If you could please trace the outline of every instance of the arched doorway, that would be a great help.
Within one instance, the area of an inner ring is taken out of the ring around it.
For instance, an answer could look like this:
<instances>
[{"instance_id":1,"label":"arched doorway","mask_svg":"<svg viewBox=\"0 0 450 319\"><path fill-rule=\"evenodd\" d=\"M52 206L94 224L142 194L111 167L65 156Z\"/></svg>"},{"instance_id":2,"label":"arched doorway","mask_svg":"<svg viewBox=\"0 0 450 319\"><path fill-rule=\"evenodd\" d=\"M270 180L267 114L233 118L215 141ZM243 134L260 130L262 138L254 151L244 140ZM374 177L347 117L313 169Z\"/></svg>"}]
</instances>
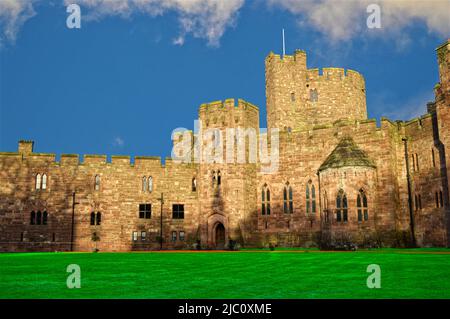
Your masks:
<instances>
[{"instance_id":1,"label":"arched doorway","mask_svg":"<svg viewBox=\"0 0 450 319\"><path fill-rule=\"evenodd\" d=\"M225 228L223 224L219 222L220 223L217 223L214 229L215 235L214 233L215 243L216 249L224 249L225 247Z\"/></svg>"}]
</instances>

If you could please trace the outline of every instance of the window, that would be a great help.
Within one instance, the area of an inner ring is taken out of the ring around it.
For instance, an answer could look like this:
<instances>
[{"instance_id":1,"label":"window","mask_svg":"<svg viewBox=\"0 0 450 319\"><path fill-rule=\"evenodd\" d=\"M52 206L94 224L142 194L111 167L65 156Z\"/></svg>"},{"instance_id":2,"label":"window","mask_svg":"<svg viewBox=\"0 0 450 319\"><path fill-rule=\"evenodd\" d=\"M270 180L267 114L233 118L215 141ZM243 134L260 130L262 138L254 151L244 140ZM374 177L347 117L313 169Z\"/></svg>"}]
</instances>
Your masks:
<instances>
[{"instance_id":1,"label":"window","mask_svg":"<svg viewBox=\"0 0 450 319\"><path fill-rule=\"evenodd\" d=\"M184 219L184 205L182 204L173 204L173 219Z\"/></svg>"},{"instance_id":2,"label":"window","mask_svg":"<svg viewBox=\"0 0 450 319\"><path fill-rule=\"evenodd\" d=\"M55 242L56 242L56 235L54 232L52 235L52 241Z\"/></svg>"},{"instance_id":3,"label":"window","mask_svg":"<svg viewBox=\"0 0 450 319\"><path fill-rule=\"evenodd\" d=\"M195 176L192 180L192 192L196 192L197 188L197 182Z\"/></svg>"},{"instance_id":4,"label":"window","mask_svg":"<svg viewBox=\"0 0 450 319\"><path fill-rule=\"evenodd\" d=\"M316 196L315 187L312 183L312 180L309 180L307 185L306 188L306 212L307 214L312 213L316 213Z\"/></svg>"},{"instance_id":5,"label":"window","mask_svg":"<svg viewBox=\"0 0 450 319\"><path fill-rule=\"evenodd\" d=\"M142 191L145 192L146 192L147 188L147 179L145 175L142 179Z\"/></svg>"},{"instance_id":6,"label":"window","mask_svg":"<svg viewBox=\"0 0 450 319\"><path fill-rule=\"evenodd\" d=\"M317 89L311 89L310 92L310 101L313 102L317 102L318 100L318 94Z\"/></svg>"},{"instance_id":7,"label":"window","mask_svg":"<svg viewBox=\"0 0 450 319\"><path fill-rule=\"evenodd\" d=\"M100 188L100 177L101 176L97 175L95 177L95 185L94 187L97 192Z\"/></svg>"},{"instance_id":8,"label":"window","mask_svg":"<svg viewBox=\"0 0 450 319\"><path fill-rule=\"evenodd\" d=\"M358 222L367 221L368 221L368 206L367 197L363 189L361 189L357 197L357 206L358 218Z\"/></svg>"},{"instance_id":9,"label":"window","mask_svg":"<svg viewBox=\"0 0 450 319\"><path fill-rule=\"evenodd\" d=\"M416 158L416 170L419 171L420 170L419 166L419 162L418 155L417 153L415 154Z\"/></svg>"},{"instance_id":10,"label":"window","mask_svg":"<svg viewBox=\"0 0 450 319\"><path fill-rule=\"evenodd\" d=\"M37 174L36 177L36 187L34 188L38 189L41 189L41 174Z\"/></svg>"},{"instance_id":11,"label":"window","mask_svg":"<svg viewBox=\"0 0 450 319\"><path fill-rule=\"evenodd\" d=\"M292 188L289 184L289 182L287 182L286 185L283 190L284 208L284 213L288 213L292 214L293 212L293 193Z\"/></svg>"},{"instance_id":12,"label":"window","mask_svg":"<svg viewBox=\"0 0 450 319\"><path fill-rule=\"evenodd\" d=\"M324 193L324 197L323 199L324 203L323 208L324 206L324 216L325 222L328 222L328 198L326 190Z\"/></svg>"},{"instance_id":13,"label":"window","mask_svg":"<svg viewBox=\"0 0 450 319\"><path fill-rule=\"evenodd\" d=\"M336 198L336 218L337 222L347 222L348 220L348 207L347 198L343 190L341 189L338 193L337 197Z\"/></svg>"},{"instance_id":14,"label":"window","mask_svg":"<svg viewBox=\"0 0 450 319\"><path fill-rule=\"evenodd\" d=\"M176 231L172 231L172 242L175 242L177 239L177 232Z\"/></svg>"},{"instance_id":15,"label":"window","mask_svg":"<svg viewBox=\"0 0 450 319\"><path fill-rule=\"evenodd\" d=\"M151 217L151 204L139 204L139 218L144 219L150 219Z\"/></svg>"},{"instance_id":16,"label":"window","mask_svg":"<svg viewBox=\"0 0 450 319\"><path fill-rule=\"evenodd\" d=\"M143 231L141 233L141 241L145 241L146 239L146 233L147 232Z\"/></svg>"},{"instance_id":17,"label":"window","mask_svg":"<svg viewBox=\"0 0 450 319\"><path fill-rule=\"evenodd\" d=\"M151 192L153 191L153 180L152 176L149 176L148 179L148 191Z\"/></svg>"},{"instance_id":18,"label":"window","mask_svg":"<svg viewBox=\"0 0 450 319\"><path fill-rule=\"evenodd\" d=\"M22 232L20 237L20 241L23 242L24 240L24 233Z\"/></svg>"},{"instance_id":19,"label":"window","mask_svg":"<svg viewBox=\"0 0 450 319\"><path fill-rule=\"evenodd\" d=\"M212 179L213 187L215 185L216 181L216 175L215 171L212 171Z\"/></svg>"},{"instance_id":20,"label":"window","mask_svg":"<svg viewBox=\"0 0 450 319\"><path fill-rule=\"evenodd\" d=\"M30 225L35 225L36 223L36 214L33 210L30 215Z\"/></svg>"},{"instance_id":21,"label":"window","mask_svg":"<svg viewBox=\"0 0 450 319\"><path fill-rule=\"evenodd\" d=\"M47 186L47 176L48 175L44 174L42 176L42 186L41 188L45 190Z\"/></svg>"},{"instance_id":22,"label":"window","mask_svg":"<svg viewBox=\"0 0 450 319\"><path fill-rule=\"evenodd\" d=\"M221 174L220 169L217 174L217 185L221 185Z\"/></svg>"},{"instance_id":23,"label":"window","mask_svg":"<svg viewBox=\"0 0 450 319\"><path fill-rule=\"evenodd\" d=\"M138 232L137 231L133 231L132 235L132 239L133 241L137 241L138 239Z\"/></svg>"},{"instance_id":24,"label":"window","mask_svg":"<svg viewBox=\"0 0 450 319\"><path fill-rule=\"evenodd\" d=\"M436 167L435 154L434 149L432 149L432 165L434 169Z\"/></svg>"},{"instance_id":25,"label":"window","mask_svg":"<svg viewBox=\"0 0 450 319\"><path fill-rule=\"evenodd\" d=\"M45 211L44 210L42 217L42 225L47 225L48 215L49 214Z\"/></svg>"},{"instance_id":26,"label":"window","mask_svg":"<svg viewBox=\"0 0 450 319\"><path fill-rule=\"evenodd\" d=\"M91 212L90 217L90 225L92 226L96 225L100 225L101 223L101 213L99 212Z\"/></svg>"},{"instance_id":27,"label":"window","mask_svg":"<svg viewBox=\"0 0 450 319\"><path fill-rule=\"evenodd\" d=\"M42 221L42 215L41 211L38 211L36 215L36 223L37 225L41 225Z\"/></svg>"},{"instance_id":28,"label":"window","mask_svg":"<svg viewBox=\"0 0 450 319\"><path fill-rule=\"evenodd\" d=\"M262 188L261 192L262 208L262 215L270 215L270 191L266 183Z\"/></svg>"},{"instance_id":29,"label":"window","mask_svg":"<svg viewBox=\"0 0 450 319\"><path fill-rule=\"evenodd\" d=\"M179 239L180 241L184 241L185 239L185 232L184 231L180 231L179 234Z\"/></svg>"},{"instance_id":30,"label":"window","mask_svg":"<svg viewBox=\"0 0 450 319\"><path fill-rule=\"evenodd\" d=\"M291 102L295 102L295 94L293 91L291 94Z\"/></svg>"}]
</instances>

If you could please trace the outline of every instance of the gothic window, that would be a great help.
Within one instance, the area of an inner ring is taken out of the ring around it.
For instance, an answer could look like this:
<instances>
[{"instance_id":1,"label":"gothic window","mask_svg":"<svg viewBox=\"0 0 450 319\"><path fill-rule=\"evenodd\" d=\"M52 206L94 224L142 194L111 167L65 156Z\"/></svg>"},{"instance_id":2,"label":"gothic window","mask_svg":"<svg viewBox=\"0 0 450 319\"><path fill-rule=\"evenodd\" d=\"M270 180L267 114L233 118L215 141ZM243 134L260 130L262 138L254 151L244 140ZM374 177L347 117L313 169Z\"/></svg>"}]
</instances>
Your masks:
<instances>
[{"instance_id":1,"label":"gothic window","mask_svg":"<svg viewBox=\"0 0 450 319\"><path fill-rule=\"evenodd\" d=\"M30 215L30 225L35 225L36 223L36 214L33 210Z\"/></svg>"},{"instance_id":2,"label":"gothic window","mask_svg":"<svg viewBox=\"0 0 450 319\"><path fill-rule=\"evenodd\" d=\"M325 190L323 199L324 203L324 206L323 204L324 210L324 216L325 222L328 222L328 198L327 193Z\"/></svg>"},{"instance_id":3,"label":"gothic window","mask_svg":"<svg viewBox=\"0 0 450 319\"><path fill-rule=\"evenodd\" d=\"M34 188L38 189L41 189L41 174L37 174L36 177L36 187Z\"/></svg>"},{"instance_id":4,"label":"gothic window","mask_svg":"<svg viewBox=\"0 0 450 319\"><path fill-rule=\"evenodd\" d=\"M212 181L213 187L215 185L216 181L216 175L215 171L212 171Z\"/></svg>"},{"instance_id":5,"label":"gothic window","mask_svg":"<svg viewBox=\"0 0 450 319\"><path fill-rule=\"evenodd\" d=\"M42 219L42 215L41 211L38 211L36 217L36 223L37 225L41 225Z\"/></svg>"},{"instance_id":6,"label":"gothic window","mask_svg":"<svg viewBox=\"0 0 450 319\"><path fill-rule=\"evenodd\" d=\"M317 102L318 100L318 94L317 89L311 89L310 92L310 101L313 102Z\"/></svg>"},{"instance_id":7,"label":"gothic window","mask_svg":"<svg viewBox=\"0 0 450 319\"><path fill-rule=\"evenodd\" d=\"M262 215L270 215L270 191L266 183L262 188L261 193L262 211Z\"/></svg>"},{"instance_id":8,"label":"gothic window","mask_svg":"<svg viewBox=\"0 0 450 319\"><path fill-rule=\"evenodd\" d=\"M309 214L310 212L310 191L309 184L307 184L306 189L306 213Z\"/></svg>"},{"instance_id":9,"label":"gothic window","mask_svg":"<svg viewBox=\"0 0 450 319\"><path fill-rule=\"evenodd\" d=\"M432 149L432 165L434 169L436 167L435 154L434 149Z\"/></svg>"},{"instance_id":10,"label":"gothic window","mask_svg":"<svg viewBox=\"0 0 450 319\"><path fill-rule=\"evenodd\" d=\"M101 176L97 175L95 177L95 189L97 192L100 188L100 177Z\"/></svg>"},{"instance_id":11,"label":"gothic window","mask_svg":"<svg viewBox=\"0 0 450 319\"><path fill-rule=\"evenodd\" d=\"M195 176L192 180L192 191L195 192L196 192L197 188L197 182Z\"/></svg>"},{"instance_id":12,"label":"gothic window","mask_svg":"<svg viewBox=\"0 0 450 319\"><path fill-rule=\"evenodd\" d=\"M283 194L284 206L283 204L284 209L284 213L288 213L292 214L293 212L293 193L292 188L289 184L289 182L287 182L283 190Z\"/></svg>"},{"instance_id":13,"label":"gothic window","mask_svg":"<svg viewBox=\"0 0 450 319\"><path fill-rule=\"evenodd\" d=\"M97 212L96 219L96 224L99 225L101 224L101 213L99 212Z\"/></svg>"},{"instance_id":14,"label":"gothic window","mask_svg":"<svg viewBox=\"0 0 450 319\"><path fill-rule=\"evenodd\" d=\"M90 217L90 225L95 225L95 213L93 212L91 212Z\"/></svg>"},{"instance_id":15,"label":"gothic window","mask_svg":"<svg viewBox=\"0 0 450 319\"><path fill-rule=\"evenodd\" d=\"M358 222L367 221L368 221L368 206L367 197L363 189L361 189L357 197L357 206L358 218Z\"/></svg>"},{"instance_id":16,"label":"gothic window","mask_svg":"<svg viewBox=\"0 0 450 319\"><path fill-rule=\"evenodd\" d=\"M42 176L42 189L43 189L45 190L47 186L47 176L48 175L44 174Z\"/></svg>"},{"instance_id":17,"label":"gothic window","mask_svg":"<svg viewBox=\"0 0 450 319\"><path fill-rule=\"evenodd\" d=\"M151 204L139 204L139 218L144 219L150 219L151 217Z\"/></svg>"},{"instance_id":18,"label":"gothic window","mask_svg":"<svg viewBox=\"0 0 450 319\"><path fill-rule=\"evenodd\" d=\"M145 175L142 179L142 190L144 193L147 189L147 179Z\"/></svg>"},{"instance_id":19,"label":"gothic window","mask_svg":"<svg viewBox=\"0 0 450 319\"><path fill-rule=\"evenodd\" d=\"M316 213L316 196L315 187L312 183L312 180L309 180L307 185L306 188L306 212L307 214L312 213Z\"/></svg>"},{"instance_id":20,"label":"gothic window","mask_svg":"<svg viewBox=\"0 0 450 319\"><path fill-rule=\"evenodd\" d=\"M45 211L44 210L42 217L42 225L47 225L48 215L49 214Z\"/></svg>"},{"instance_id":21,"label":"gothic window","mask_svg":"<svg viewBox=\"0 0 450 319\"><path fill-rule=\"evenodd\" d=\"M152 176L149 176L148 179L148 191L151 192L153 191L153 180Z\"/></svg>"},{"instance_id":22,"label":"gothic window","mask_svg":"<svg viewBox=\"0 0 450 319\"><path fill-rule=\"evenodd\" d=\"M172 217L174 219L184 219L184 205L182 204L173 204L173 208Z\"/></svg>"},{"instance_id":23,"label":"gothic window","mask_svg":"<svg viewBox=\"0 0 450 319\"><path fill-rule=\"evenodd\" d=\"M316 200L315 187L313 184L311 187L311 192L312 202L311 200L312 208L311 206L312 210L312 213L316 213Z\"/></svg>"},{"instance_id":24,"label":"gothic window","mask_svg":"<svg viewBox=\"0 0 450 319\"><path fill-rule=\"evenodd\" d=\"M348 207L347 198L343 190L341 188L341 191L340 189L336 198L336 218L337 222L347 222L348 220Z\"/></svg>"},{"instance_id":25,"label":"gothic window","mask_svg":"<svg viewBox=\"0 0 450 319\"><path fill-rule=\"evenodd\" d=\"M217 185L221 185L221 174L220 169L217 173Z\"/></svg>"}]
</instances>

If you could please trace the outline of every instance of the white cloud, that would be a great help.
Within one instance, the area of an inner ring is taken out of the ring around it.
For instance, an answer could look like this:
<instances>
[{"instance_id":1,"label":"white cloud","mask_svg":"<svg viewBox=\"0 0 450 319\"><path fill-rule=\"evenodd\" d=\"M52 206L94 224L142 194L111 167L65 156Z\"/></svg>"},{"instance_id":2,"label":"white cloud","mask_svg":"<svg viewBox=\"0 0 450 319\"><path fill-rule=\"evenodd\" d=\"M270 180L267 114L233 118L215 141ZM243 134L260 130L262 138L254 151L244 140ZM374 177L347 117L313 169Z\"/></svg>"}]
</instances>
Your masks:
<instances>
[{"instance_id":1,"label":"white cloud","mask_svg":"<svg viewBox=\"0 0 450 319\"><path fill-rule=\"evenodd\" d=\"M146 14L152 17L164 14L168 12L176 12L181 29L179 35L175 40L173 44L182 45L186 35L191 34L193 37L206 39L211 46L218 46L220 39L228 27L234 26L239 10L244 3L244 0L228 0L224 1L220 0L64 0L66 4L75 2L81 6L83 18L84 17L91 20L97 20L107 16L118 16L124 18L130 18L134 13ZM86 14L82 11L86 10Z\"/></svg>"},{"instance_id":2,"label":"white cloud","mask_svg":"<svg viewBox=\"0 0 450 319\"><path fill-rule=\"evenodd\" d=\"M124 142L123 138L119 137L115 137L113 141L113 146L119 147L123 147L125 142Z\"/></svg>"},{"instance_id":3,"label":"white cloud","mask_svg":"<svg viewBox=\"0 0 450 319\"><path fill-rule=\"evenodd\" d=\"M370 31L370 35L390 36L401 37L402 45L409 41L404 34L405 29L413 23L417 21L423 22L430 33L436 34L445 40L450 34L450 21L449 17L450 7L450 1L446 0L348 0L344 1L328 0L269 0L269 6L282 7L297 17L300 26L304 25L311 26L335 42L343 40L349 40ZM368 29L366 23L368 15L366 11L367 6L372 3L380 4L382 29Z\"/></svg>"},{"instance_id":4,"label":"white cloud","mask_svg":"<svg viewBox=\"0 0 450 319\"><path fill-rule=\"evenodd\" d=\"M37 1L34 0L0 0L0 47L6 42L14 43L16 39L18 32L23 24L32 17L36 14L33 7L33 3Z\"/></svg>"}]
</instances>

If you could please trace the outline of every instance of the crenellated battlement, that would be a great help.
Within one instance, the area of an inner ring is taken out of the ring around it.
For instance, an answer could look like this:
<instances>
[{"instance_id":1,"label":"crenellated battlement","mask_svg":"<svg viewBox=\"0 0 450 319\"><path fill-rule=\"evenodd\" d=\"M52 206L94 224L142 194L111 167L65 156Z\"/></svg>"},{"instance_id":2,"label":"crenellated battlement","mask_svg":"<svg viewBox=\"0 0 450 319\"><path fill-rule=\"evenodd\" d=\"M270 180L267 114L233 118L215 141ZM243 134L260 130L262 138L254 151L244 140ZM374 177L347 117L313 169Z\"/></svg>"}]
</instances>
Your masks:
<instances>
[{"instance_id":1,"label":"crenellated battlement","mask_svg":"<svg viewBox=\"0 0 450 319\"><path fill-rule=\"evenodd\" d=\"M364 89L365 87L365 80L362 74L354 70L334 67L326 67L321 69L317 68L311 69L307 69L306 76L306 83L317 82L321 82L325 84L327 82L332 81L334 82L341 81L345 83L353 84L359 88Z\"/></svg>"},{"instance_id":2,"label":"crenellated battlement","mask_svg":"<svg viewBox=\"0 0 450 319\"><path fill-rule=\"evenodd\" d=\"M236 104L236 99L232 98L230 98L223 101L220 100L201 104L199 108L199 112L206 111L206 112L211 111L215 111L219 109L224 110L247 110L251 109L259 111L259 108L255 105L242 99L237 99L237 103Z\"/></svg>"}]
</instances>

